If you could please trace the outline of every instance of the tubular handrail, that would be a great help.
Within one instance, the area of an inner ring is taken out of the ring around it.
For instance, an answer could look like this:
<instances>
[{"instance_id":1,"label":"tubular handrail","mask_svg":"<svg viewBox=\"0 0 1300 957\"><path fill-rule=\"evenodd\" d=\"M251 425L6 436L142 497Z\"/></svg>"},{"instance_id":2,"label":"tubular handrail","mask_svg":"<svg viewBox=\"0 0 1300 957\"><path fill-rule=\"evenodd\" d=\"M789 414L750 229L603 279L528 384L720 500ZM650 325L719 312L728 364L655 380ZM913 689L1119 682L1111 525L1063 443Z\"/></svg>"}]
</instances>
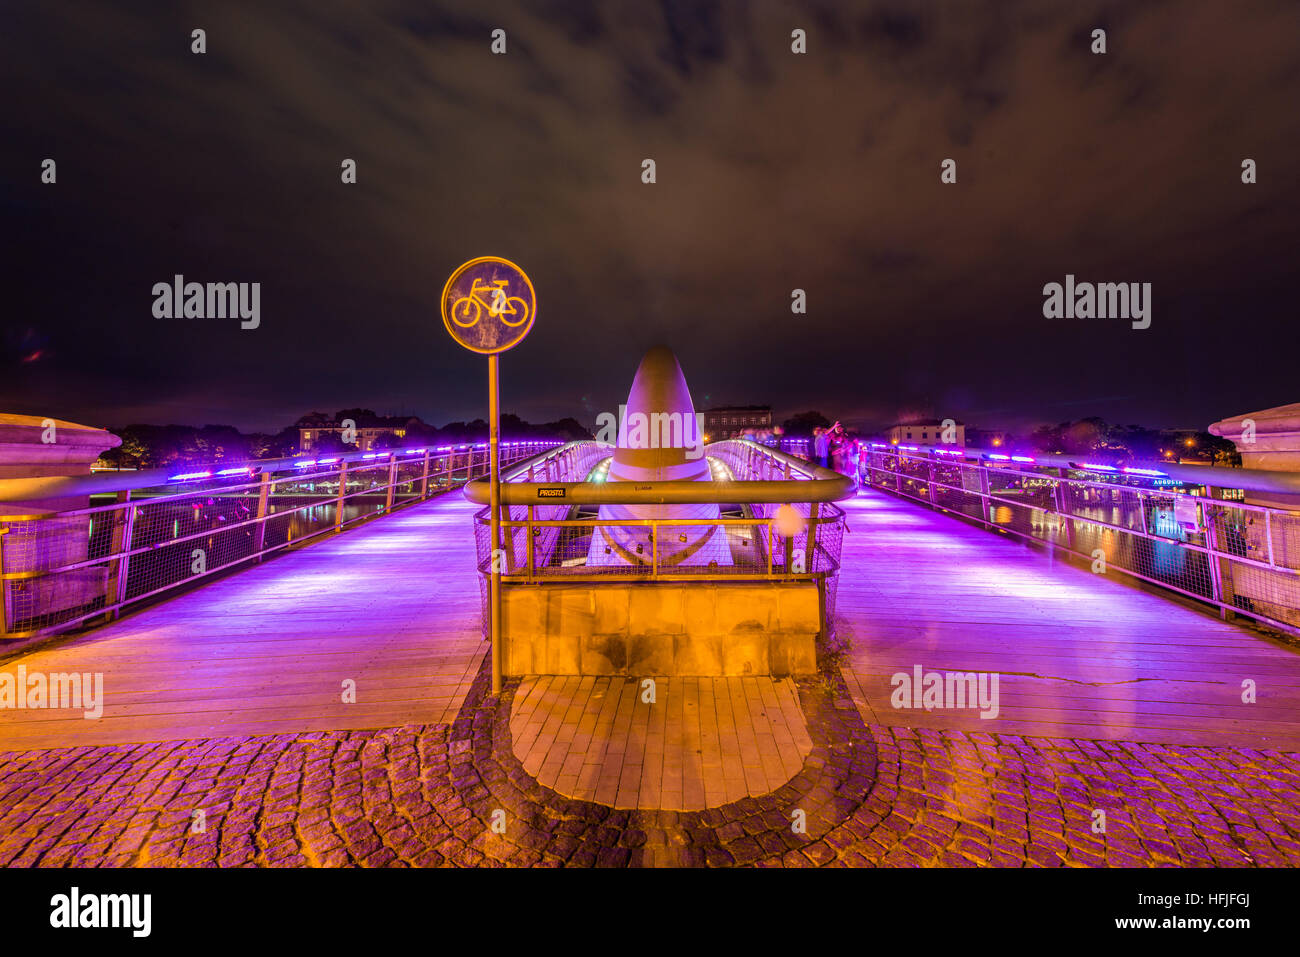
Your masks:
<instances>
[{"instance_id":1,"label":"tubular handrail","mask_svg":"<svg viewBox=\"0 0 1300 957\"><path fill-rule=\"evenodd\" d=\"M209 469L207 476L197 471L177 485L176 466L164 468L100 472L77 476L51 476L0 479L0 503L5 502L104 494L152 488L162 488L219 477ZM392 458L407 462L420 454L436 458L465 455L476 450L487 450L487 442L413 449L327 453L317 458L308 453L282 458L224 461L218 464L228 473L237 468L247 476L288 470L308 459L314 464L324 459L330 464L375 464L379 459ZM504 448L528 447L549 444L549 440L521 440L502 444ZM0 516L2 520L33 516Z\"/></svg>"},{"instance_id":2,"label":"tubular handrail","mask_svg":"<svg viewBox=\"0 0 1300 957\"><path fill-rule=\"evenodd\" d=\"M1138 459L1120 460L1108 455L1043 453L1035 452L1018 453L1020 458L1032 460L1024 464L1082 471L1099 471L1087 468L1089 464L1105 464L1115 471L1101 470L1124 478L1138 478L1156 471L1165 477L1192 484L1282 494L1300 494L1300 472L1254 469L1207 465L1190 465L1159 460ZM1015 460L1002 449L920 445L902 451L946 455L965 460L990 460L990 465ZM900 446L870 448L865 451L901 454ZM941 461L946 459L932 458L926 460Z\"/></svg>"}]
</instances>

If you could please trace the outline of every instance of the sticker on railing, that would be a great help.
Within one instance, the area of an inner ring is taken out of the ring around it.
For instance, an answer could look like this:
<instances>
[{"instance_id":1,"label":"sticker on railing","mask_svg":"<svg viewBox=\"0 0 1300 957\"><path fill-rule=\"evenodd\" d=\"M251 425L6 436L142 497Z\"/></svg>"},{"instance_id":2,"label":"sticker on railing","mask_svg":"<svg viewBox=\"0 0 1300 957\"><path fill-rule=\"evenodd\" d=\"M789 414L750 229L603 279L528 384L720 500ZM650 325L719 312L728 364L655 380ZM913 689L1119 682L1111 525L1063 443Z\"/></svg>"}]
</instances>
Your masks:
<instances>
[{"instance_id":1,"label":"sticker on railing","mask_svg":"<svg viewBox=\"0 0 1300 957\"><path fill-rule=\"evenodd\" d=\"M539 498L562 498L566 497L566 488L562 487L541 487L537 489L537 494Z\"/></svg>"}]
</instances>

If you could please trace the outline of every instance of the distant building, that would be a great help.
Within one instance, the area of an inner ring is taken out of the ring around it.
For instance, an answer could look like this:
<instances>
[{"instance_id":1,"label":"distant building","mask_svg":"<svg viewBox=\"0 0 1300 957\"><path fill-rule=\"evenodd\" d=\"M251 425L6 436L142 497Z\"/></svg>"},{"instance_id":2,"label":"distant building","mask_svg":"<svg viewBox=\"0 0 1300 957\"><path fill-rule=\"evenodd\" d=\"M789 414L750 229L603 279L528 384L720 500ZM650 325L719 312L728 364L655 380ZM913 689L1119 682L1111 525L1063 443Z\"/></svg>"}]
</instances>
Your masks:
<instances>
[{"instance_id":1,"label":"distant building","mask_svg":"<svg viewBox=\"0 0 1300 957\"><path fill-rule=\"evenodd\" d=\"M332 448L336 443L328 440L333 439L344 445L355 445L358 451L371 451L381 438L404 439L409 429L422 427L423 423L418 418L392 417L377 417L364 419L351 427L317 414L302 417L297 424L299 435L299 452L306 453L323 447Z\"/></svg>"},{"instance_id":2,"label":"distant building","mask_svg":"<svg viewBox=\"0 0 1300 957\"><path fill-rule=\"evenodd\" d=\"M745 406L743 407L715 408L703 411L704 421L704 431L709 441L718 441L738 437L745 429L762 430L771 430L773 423L771 406Z\"/></svg>"},{"instance_id":3,"label":"distant building","mask_svg":"<svg viewBox=\"0 0 1300 957\"><path fill-rule=\"evenodd\" d=\"M958 447L965 447L966 441L964 423L955 423L952 428L955 434L951 442L943 441L945 427L943 422L933 420L907 424L899 424L892 426L887 430L886 435L891 444L948 445Z\"/></svg>"}]
</instances>

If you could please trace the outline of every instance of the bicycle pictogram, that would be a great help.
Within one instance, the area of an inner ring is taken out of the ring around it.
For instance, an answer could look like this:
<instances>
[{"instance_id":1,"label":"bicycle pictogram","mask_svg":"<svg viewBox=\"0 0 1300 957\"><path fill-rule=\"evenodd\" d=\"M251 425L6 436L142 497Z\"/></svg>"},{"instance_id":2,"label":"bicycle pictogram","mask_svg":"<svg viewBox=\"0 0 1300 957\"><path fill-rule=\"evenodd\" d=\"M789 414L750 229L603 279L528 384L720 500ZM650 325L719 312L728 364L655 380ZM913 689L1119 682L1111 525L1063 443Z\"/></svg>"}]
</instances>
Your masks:
<instances>
[{"instance_id":1,"label":"bicycle pictogram","mask_svg":"<svg viewBox=\"0 0 1300 957\"><path fill-rule=\"evenodd\" d=\"M450 312L453 323L462 328L473 328L480 320L486 307L489 316L499 318L506 326L517 327L527 322L530 311L528 303L521 297L507 295L508 279L494 280L492 286L480 284L480 280L476 276L468 294L453 303ZM487 294L488 298L483 298L482 293Z\"/></svg>"},{"instance_id":2,"label":"bicycle pictogram","mask_svg":"<svg viewBox=\"0 0 1300 957\"><path fill-rule=\"evenodd\" d=\"M537 300L531 280L516 264L500 257L484 256L467 261L453 271L443 288L440 300L440 315L448 332L462 347L481 354L494 355L514 347L528 334L538 315Z\"/></svg>"}]
</instances>

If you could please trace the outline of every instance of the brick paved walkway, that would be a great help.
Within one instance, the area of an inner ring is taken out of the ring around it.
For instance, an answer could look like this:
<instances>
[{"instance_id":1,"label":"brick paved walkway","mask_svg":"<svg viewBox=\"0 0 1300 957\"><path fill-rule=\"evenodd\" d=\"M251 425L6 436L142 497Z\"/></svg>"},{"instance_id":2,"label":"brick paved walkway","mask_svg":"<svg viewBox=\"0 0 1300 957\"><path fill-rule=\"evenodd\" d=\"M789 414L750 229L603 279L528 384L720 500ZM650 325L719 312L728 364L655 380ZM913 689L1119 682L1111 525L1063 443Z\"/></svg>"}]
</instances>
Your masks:
<instances>
[{"instance_id":1,"label":"brick paved walkway","mask_svg":"<svg viewBox=\"0 0 1300 957\"><path fill-rule=\"evenodd\" d=\"M814 746L800 773L775 792L700 812L622 811L561 796L527 775L509 745L509 717L515 684L497 702L486 695L482 672L454 723L374 731L338 731L0 753L0 863L7 865L490 865L649 865L922 866L949 865L1135 866L1151 864L1300 866L1300 755L1226 747L1163 746L865 726L841 682L801 681L798 688ZM1106 833L1093 833L1094 810L1106 811ZM196 809L206 816L202 834L193 825ZM796 817L806 822L806 834L791 828Z\"/></svg>"}]
</instances>

